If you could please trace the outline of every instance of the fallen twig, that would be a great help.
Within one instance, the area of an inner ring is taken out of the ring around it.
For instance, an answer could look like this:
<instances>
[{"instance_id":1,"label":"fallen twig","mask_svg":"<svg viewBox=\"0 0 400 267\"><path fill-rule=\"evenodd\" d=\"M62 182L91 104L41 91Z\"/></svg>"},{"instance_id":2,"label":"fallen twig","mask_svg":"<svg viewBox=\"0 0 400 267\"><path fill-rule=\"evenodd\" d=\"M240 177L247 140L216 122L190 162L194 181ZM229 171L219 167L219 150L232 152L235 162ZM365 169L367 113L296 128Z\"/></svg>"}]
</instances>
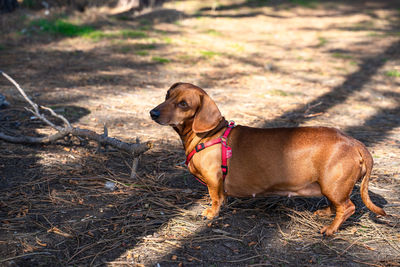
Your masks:
<instances>
[{"instance_id":1,"label":"fallen twig","mask_svg":"<svg viewBox=\"0 0 400 267\"><path fill-rule=\"evenodd\" d=\"M51 253L47 252L33 252L35 253L30 253L14 256L16 257L5 258L7 259L1 259L0 262L1 263L13 260L20 258L33 256L38 255L52 255Z\"/></svg>"}]
</instances>

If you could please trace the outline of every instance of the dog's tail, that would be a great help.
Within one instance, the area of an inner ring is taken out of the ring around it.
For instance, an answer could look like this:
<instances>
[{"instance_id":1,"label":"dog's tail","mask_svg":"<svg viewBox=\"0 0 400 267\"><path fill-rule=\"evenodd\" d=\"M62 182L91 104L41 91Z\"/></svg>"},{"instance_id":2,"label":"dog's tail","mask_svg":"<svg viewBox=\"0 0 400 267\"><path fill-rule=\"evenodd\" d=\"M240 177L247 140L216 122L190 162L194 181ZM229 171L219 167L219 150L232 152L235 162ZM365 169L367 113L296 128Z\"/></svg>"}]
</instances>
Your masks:
<instances>
[{"instance_id":1,"label":"dog's tail","mask_svg":"<svg viewBox=\"0 0 400 267\"><path fill-rule=\"evenodd\" d=\"M385 216L386 216L386 212L381 208L375 205L371 200L369 196L368 189L369 178L370 178L372 170L373 164L373 159L371 155L364 145L360 143L362 147L359 147L359 152L361 156L361 158L360 163L362 167L362 172L363 176L360 189L361 196L362 200L367 207L373 212L380 215Z\"/></svg>"}]
</instances>

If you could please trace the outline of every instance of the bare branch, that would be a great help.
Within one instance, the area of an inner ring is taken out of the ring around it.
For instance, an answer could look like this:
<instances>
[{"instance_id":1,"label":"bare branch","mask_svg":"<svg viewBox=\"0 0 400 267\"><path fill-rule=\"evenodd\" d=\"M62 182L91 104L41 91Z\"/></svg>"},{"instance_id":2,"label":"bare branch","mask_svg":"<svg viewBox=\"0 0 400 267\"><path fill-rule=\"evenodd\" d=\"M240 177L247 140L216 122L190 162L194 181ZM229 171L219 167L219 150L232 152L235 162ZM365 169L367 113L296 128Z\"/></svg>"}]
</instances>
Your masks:
<instances>
[{"instance_id":1,"label":"bare branch","mask_svg":"<svg viewBox=\"0 0 400 267\"><path fill-rule=\"evenodd\" d=\"M34 109L36 113L39 113L38 105L30 100L28 96L27 96L25 92L19 85L15 80L2 71L0 71L0 73L12 83L14 84L14 85L20 93L25 99Z\"/></svg>"},{"instance_id":2,"label":"bare branch","mask_svg":"<svg viewBox=\"0 0 400 267\"><path fill-rule=\"evenodd\" d=\"M95 141L101 146L109 145L113 147L126 152L136 157L150 149L153 146L151 142L141 143L137 141L136 143L128 143L108 136L108 130L106 126L104 126L104 133L100 135L93 131L72 126L68 120L63 116L54 112L51 108L42 106L40 108L49 111L51 115L63 121L66 127L61 127L56 125L48 119L47 119L45 115L40 113L39 107L36 103L29 99L24 90L20 87L18 83L4 72L0 71L0 73L12 83L18 90L24 98L34 109L25 108L45 123L58 131L58 133L43 137L19 136L21 137L7 135L1 132L0 133L0 139L4 140L8 142L16 143L41 144L51 143L55 141L63 138L69 135L75 136L82 139L87 139Z\"/></svg>"},{"instance_id":3,"label":"bare branch","mask_svg":"<svg viewBox=\"0 0 400 267\"><path fill-rule=\"evenodd\" d=\"M58 131L62 131L63 129L63 128L56 125L50 121L43 115L29 108L24 107L26 108L25 109L35 115L36 117L44 122L51 127L57 130Z\"/></svg>"},{"instance_id":4,"label":"bare branch","mask_svg":"<svg viewBox=\"0 0 400 267\"><path fill-rule=\"evenodd\" d=\"M60 119L68 126L66 127L72 128L72 127L69 121L63 116L59 114L55 113L53 109L43 106L40 106L41 108L49 111L51 115Z\"/></svg>"},{"instance_id":5,"label":"bare branch","mask_svg":"<svg viewBox=\"0 0 400 267\"><path fill-rule=\"evenodd\" d=\"M103 136L106 136L107 138L108 134L108 129L105 123L103 126Z\"/></svg>"},{"instance_id":6,"label":"bare branch","mask_svg":"<svg viewBox=\"0 0 400 267\"><path fill-rule=\"evenodd\" d=\"M133 160L132 165L130 178L133 179L135 179L137 174L137 170L140 158L140 156L136 157Z\"/></svg>"},{"instance_id":7,"label":"bare branch","mask_svg":"<svg viewBox=\"0 0 400 267\"><path fill-rule=\"evenodd\" d=\"M24 98L33 108L33 110L26 108L26 109L32 113L44 122L53 128L59 131L61 131L64 129L58 126L57 126L47 119L44 115L40 113L39 108L39 106L35 103L27 96L25 92L15 80L8 75L2 71L0 71L1 74L13 84ZM44 107L44 109L48 110L54 116L61 119L68 127L72 127L71 126L67 119L61 115L57 114L50 108Z\"/></svg>"},{"instance_id":8,"label":"bare branch","mask_svg":"<svg viewBox=\"0 0 400 267\"><path fill-rule=\"evenodd\" d=\"M67 132L59 132L53 135L42 137L21 136L13 136L7 135L1 132L0 133L0 139L4 140L5 141L13 143L28 144L44 144L51 143L55 141L63 138L69 134L71 133Z\"/></svg>"},{"instance_id":9,"label":"bare branch","mask_svg":"<svg viewBox=\"0 0 400 267\"><path fill-rule=\"evenodd\" d=\"M140 143L127 143L111 137L100 135L93 131L86 129L82 129L75 127L71 129L71 135L86 138L97 142L104 146L105 145L109 145L116 148L134 155L135 156L139 155L152 148L152 142Z\"/></svg>"}]
</instances>

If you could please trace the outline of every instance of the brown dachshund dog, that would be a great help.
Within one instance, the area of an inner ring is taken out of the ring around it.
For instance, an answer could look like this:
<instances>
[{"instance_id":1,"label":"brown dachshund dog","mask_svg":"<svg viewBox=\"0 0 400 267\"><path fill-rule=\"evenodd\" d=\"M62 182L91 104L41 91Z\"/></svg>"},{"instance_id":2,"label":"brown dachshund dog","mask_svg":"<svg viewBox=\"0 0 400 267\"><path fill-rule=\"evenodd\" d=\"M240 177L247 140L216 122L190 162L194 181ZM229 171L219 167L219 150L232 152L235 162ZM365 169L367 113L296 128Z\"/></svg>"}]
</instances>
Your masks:
<instances>
[{"instance_id":1,"label":"brown dachshund dog","mask_svg":"<svg viewBox=\"0 0 400 267\"><path fill-rule=\"evenodd\" d=\"M386 215L385 211L371 202L368 192L368 184L373 164L373 159L364 145L360 142L334 128L318 127L276 128L264 129L241 126L235 126L227 138L227 144L232 148L232 155L228 161L228 173L224 181L221 166L221 144L213 145L195 153L188 166L190 172L203 181L207 185L212 202L210 207L204 211L203 215L210 219L218 215L221 206L227 196L241 197L273 195L290 196L325 196L330 202L330 206L315 213L319 215L328 215L336 213L336 217L330 225L322 228L320 232L328 236L334 234L345 220L355 212L355 207L349 197L356 182L362 178L361 187L361 197L366 206L375 213L382 215ZM168 90L165 101L149 112L153 120L162 125L172 126L179 135L183 143L186 155L195 149L197 145L221 137L228 125L215 103L202 88L186 83L176 83Z\"/></svg>"}]
</instances>

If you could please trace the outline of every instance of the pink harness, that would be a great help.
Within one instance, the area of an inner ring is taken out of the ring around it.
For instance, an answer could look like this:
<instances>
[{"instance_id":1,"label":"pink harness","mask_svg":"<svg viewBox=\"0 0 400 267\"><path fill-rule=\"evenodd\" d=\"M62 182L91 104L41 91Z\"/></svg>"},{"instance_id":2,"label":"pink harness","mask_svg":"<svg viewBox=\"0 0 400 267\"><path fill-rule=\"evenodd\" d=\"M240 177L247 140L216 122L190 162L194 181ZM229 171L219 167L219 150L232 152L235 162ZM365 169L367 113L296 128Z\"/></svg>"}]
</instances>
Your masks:
<instances>
[{"instance_id":1,"label":"pink harness","mask_svg":"<svg viewBox=\"0 0 400 267\"><path fill-rule=\"evenodd\" d=\"M208 147L221 143L221 154L222 159L221 168L223 175L223 181L227 175L228 171L227 161L232 155L232 149L227 144L227 140L228 136L233 128L235 127L235 122L231 121L228 126L228 127L220 138L216 139L203 143L198 144L187 156L185 164L188 166L194 154ZM206 185L202 180L197 177L196 178L197 180L203 184Z\"/></svg>"}]
</instances>

